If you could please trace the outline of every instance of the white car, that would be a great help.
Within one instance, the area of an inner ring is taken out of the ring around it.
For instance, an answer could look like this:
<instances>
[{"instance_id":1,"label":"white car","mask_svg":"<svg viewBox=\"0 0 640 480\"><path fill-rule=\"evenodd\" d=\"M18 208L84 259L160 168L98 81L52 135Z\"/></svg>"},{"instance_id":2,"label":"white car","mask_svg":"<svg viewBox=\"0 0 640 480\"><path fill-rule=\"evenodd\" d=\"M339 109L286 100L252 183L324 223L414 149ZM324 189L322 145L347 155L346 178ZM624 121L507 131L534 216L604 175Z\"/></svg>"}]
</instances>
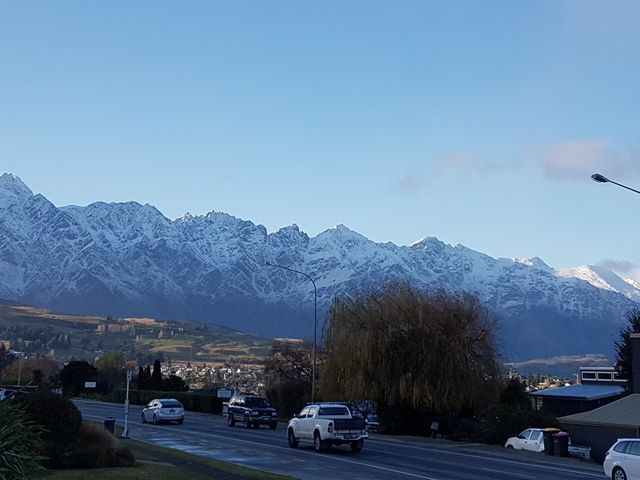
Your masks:
<instances>
[{"instance_id":1,"label":"white car","mask_svg":"<svg viewBox=\"0 0 640 480\"><path fill-rule=\"evenodd\" d=\"M504 447L508 448L527 450L537 452L544 452L543 429L531 428L521 432L518 436L510 437L506 442Z\"/></svg>"},{"instance_id":2,"label":"white car","mask_svg":"<svg viewBox=\"0 0 640 480\"><path fill-rule=\"evenodd\" d=\"M613 480L627 480L640 479L640 438L623 438L617 440L606 453L603 467L605 475Z\"/></svg>"},{"instance_id":3,"label":"white car","mask_svg":"<svg viewBox=\"0 0 640 480\"><path fill-rule=\"evenodd\" d=\"M300 441L306 441L313 442L314 449L319 452L327 450L333 445L349 444L352 451L356 453L362 451L364 440L368 438L366 423L363 418L353 416L348 406L340 403L318 403L305 406L302 411L291 419L287 428L288 445L292 448L297 448Z\"/></svg>"},{"instance_id":4,"label":"white car","mask_svg":"<svg viewBox=\"0 0 640 480\"><path fill-rule=\"evenodd\" d=\"M143 408L142 415L142 423L152 422L154 424L162 422L169 422L174 421L181 425L184 420L185 413L183 405L177 399L154 399Z\"/></svg>"}]
</instances>

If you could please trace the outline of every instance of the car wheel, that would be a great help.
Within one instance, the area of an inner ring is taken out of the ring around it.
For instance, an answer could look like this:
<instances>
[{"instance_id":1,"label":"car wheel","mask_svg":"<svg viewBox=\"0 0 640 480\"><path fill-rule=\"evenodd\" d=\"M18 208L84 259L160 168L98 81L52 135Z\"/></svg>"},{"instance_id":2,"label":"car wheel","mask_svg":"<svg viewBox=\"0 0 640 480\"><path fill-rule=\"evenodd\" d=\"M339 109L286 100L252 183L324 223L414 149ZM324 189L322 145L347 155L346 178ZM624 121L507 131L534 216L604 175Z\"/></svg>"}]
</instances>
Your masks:
<instances>
[{"instance_id":1,"label":"car wheel","mask_svg":"<svg viewBox=\"0 0 640 480\"><path fill-rule=\"evenodd\" d=\"M288 431L288 435L287 435L289 447L293 448L297 448L299 446L299 442L296 438L293 429L290 428Z\"/></svg>"},{"instance_id":2,"label":"car wheel","mask_svg":"<svg viewBox=\"0 0 640 480\"><path fill-rule=\"evenodd\" d=\"M154 414L152 419L152 423L155 425L157 425L158 424L158 420L156 415Z\"/></svg>"},{"instance_id":3,"label":"car wheel","mask_svg":"<svg viewBox=\"0 0 640 480\"><path fill-rule=\"evenodd\" d=\"M270 425L269 423L269 427L271 430L275 430L277 427L277 423L271 423Z\"/></svg>"},{"instance_id":4,"label":"car wheel","mask_svg":"<svg viewBox=\"0 0 640 480\"><path fill-rule=\"evenodd\" d=\"M513 445L507 445L507 447L505 448L510 449L514 449Z\"/></svg>"},{"instance_id":5,"label":"car wheel","mask_svg":"<svg viewBox=\"0 0 640 480\"><path fill-rule=\"evenodd\" d=\"M363 447L364 443L364 439L363 441L362 439L357 441L351 442L350 447L352 452L357 453L361 451Z\"/></svg>"},{"instance_id":6,"label":"car wheel","mask_svg":"<svg viewBox=\"0 0 640 480\"><path fill-rule=\"evenodd\" d=\"M235 421L234 417L232 413L228 413L228 426L230 427L234 427L235 423Z\"/></svg>"},{"instance_id":7,"label":"car wheel","mask_svg":"<svg viewBox=\"0 0 640 480\"><path fill-rule=\"evenodd\" d=\"M141 422L143 423L147 423L146 420L144 413L142 413L141 418Z\"/></svg>"},{"instance_id":8,"label":"car wheel","mask_svg":"<svg viewBox=\"0 0 640 480\"><path fill-rule=\"evenodd\" d=\"M625 471L620 467L615 467L612 473L612 480L627 480L627 477Z\"/></svg>"},{"instance_id":9,"label":"car wheel","mask_svg":"<svg viewBox=\"0 0 640 480\"><path fill-rule=\"evenodd\" d=\"M314 449L318 452L322 452L326 450L327 448L327 442L322 440L319 433L316 431L314 434Z\"/></svg>"},{"instance_id":10,"label":"car wheel","mask_svg":"<svg viewBox=\"0 0 640 480\"><path fill-rule=\"evenodd\" d=\"M245 415L244 418L243 422L243 426L248 429L249 428L251 427L251 423L248 415Z\"/></svg>"}]
</instances>

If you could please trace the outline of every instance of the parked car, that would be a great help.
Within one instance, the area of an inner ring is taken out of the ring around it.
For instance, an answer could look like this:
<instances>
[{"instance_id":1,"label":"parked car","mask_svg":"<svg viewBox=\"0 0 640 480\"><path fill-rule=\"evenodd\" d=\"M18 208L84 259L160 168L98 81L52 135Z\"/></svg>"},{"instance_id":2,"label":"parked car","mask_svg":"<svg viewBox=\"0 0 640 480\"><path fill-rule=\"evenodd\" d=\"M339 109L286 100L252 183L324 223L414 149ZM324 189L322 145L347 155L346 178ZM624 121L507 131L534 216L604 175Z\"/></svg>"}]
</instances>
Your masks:
<instances>
[{"instance_id":1,"label":"parked car","mask_svg":"<svg viewBox=\"0 0 640 480\"><path fill-rule=\"evenodd\" d=\"M273 430L277 428L278 416L277 412L271 405L266 397L250 394L238 394L231 397L228 404L227 411L227 415L228 425L231 427L235 426L236 422L240 422L246 428L254 427L257 428L262 424L266 424Z\"/></svg>"},{"instance_id":2,"label":"parked car","mask_svg":"<svg viewBox=\"0 0 640 480\"><path fill-rule=\"evenodd\" d=\"M544 452L543 429L531 428L522 432L518 435L514 437L510 437L505 444L506 448L520 449L538 452Z\"/></svg>"},{"instance_id":3,"label":"parked car","mask_svg":"<svg viewBox=\"0 0 640 480\"><path fill-rule=\"evenodd\" d=\"M380 428L379 418L378 415L374 414L368 414L365 418L367 429L367 431L374 432L378 432Z\"/></svg>"},{"instance_id":4,"label":"parked car","mask_svg":"<svg viewBox=\"0 0 640 480\"><path fill-rule=\"evenodd\" d=\"M313 442L314 449L319 452L328 449L333 445L349 444L353 452L358 452L363 448L364 442L368 435L364 418L353 415L347 405L338 403L319 403L306 405L302 411L290 420L287 429L288 445L293 448L297 448L300 441L306 441Z\"/></svg>"},{"instance_id":5,"label":"parked car","mask_svg":"<svg viewBox=\"0 0 640 480\"><path fill-rule=\"evenodd\" d=\"M174 421L181 425L184 422L185 412L183 405L176 399L153 399L143 408L142 415L142 423L152 422L153 424L157 424L161 422L170 422Z\"/></svg>"},{"instance_id":6,"label":"parked car","mask_svg":"<svg viewBox=\"0 0 640 480\"><path fill-rule=\"evenodd\" d=\"M640 438L623 438L617 440L609 449L605 454L605 459L603 465L605 475L613 480L631 480L640 479Z\"/></svg>"}]
</instances>

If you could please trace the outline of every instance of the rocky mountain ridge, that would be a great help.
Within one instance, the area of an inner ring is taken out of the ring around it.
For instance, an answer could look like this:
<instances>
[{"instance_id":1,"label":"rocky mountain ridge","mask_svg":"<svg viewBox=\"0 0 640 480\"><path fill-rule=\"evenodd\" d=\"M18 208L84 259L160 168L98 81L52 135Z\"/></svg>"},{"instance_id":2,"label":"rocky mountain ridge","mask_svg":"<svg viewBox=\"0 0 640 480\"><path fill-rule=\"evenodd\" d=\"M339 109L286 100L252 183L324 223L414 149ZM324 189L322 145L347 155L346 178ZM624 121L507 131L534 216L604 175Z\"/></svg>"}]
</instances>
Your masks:
<instances>
[{"instance_id":1,"label":"rocky mountain ridge","mask_svg":"<svg viewBox=\"0 0 640 480\"><path fill-rule=\"evenodd\" d=\"M506 358L516 360L552 355L602 353L610 354L625 313L640 299L640 288L609 271L595 266L556 271L539 259L514 259L494 258L460 245L450 246L434 237L426 237L410 246L376 243L340 224L311 238L294 224L269 234L265 227L217 211L197 216L188 214L172 221L150 204L97 202L84 207L74 206L56 207L43 196L32 192L16 175L5 174L0 177L0 297L69 312L117 316L151 316L213 323L264 336L313 336L313 287L303 276L264 265L267 261L304 271L313 277L317 286L320 325L335 295L349 295L392 282L405 281L419 288L474 292L500 320L500 337Z\"/></svg>"}]
</instances>

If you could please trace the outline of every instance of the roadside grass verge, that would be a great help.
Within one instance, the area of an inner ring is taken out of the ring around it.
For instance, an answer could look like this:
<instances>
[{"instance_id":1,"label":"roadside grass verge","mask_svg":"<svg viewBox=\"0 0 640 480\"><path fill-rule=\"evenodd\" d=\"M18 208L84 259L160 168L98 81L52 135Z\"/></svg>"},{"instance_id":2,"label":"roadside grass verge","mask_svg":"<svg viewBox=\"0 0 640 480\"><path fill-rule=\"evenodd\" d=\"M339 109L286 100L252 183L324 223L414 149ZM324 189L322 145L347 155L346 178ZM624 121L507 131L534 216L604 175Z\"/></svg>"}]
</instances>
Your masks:
<instances>
[{"instance_id":1,"label":"roadside grass verge","mask_svg":"<svg viewBox=\"0 0 640 480\"><path fill-rule=\"evenodd\" d=\"M95 480L183 480L188 477L191 480L200 480L215 479L218 477L198 474L188 470L177 467L171 464L156 463L143 460L140 460L136 466L124 468L114 468L83 470L50 470L37 477L38 480L85 480L88 478Z\"/></svg>"},{"instance_id":2,"label":"roadside grass verge","mask_svg":"<svg viewBox=\"0 0 640 480\"><path fill-rule=\"evenodd\" d=\"M253 469L172 449L149 444L135 440L119 440L134 452L137 460L136 466L123 468L48 470L35 478L39 480L85 480L89 478L93 480L174 480L207 480L293 480L293 477L274 474Z\"/></svg>"},{"instance_id":3,"label":"roadside grass verge","mask_svg":"<svg viewBox=\"0 0 640 480\"><path fill-rule=\"evenodd\" d=\"M229 475L239 479L256 480L294 480L294 477L285 476L262 471L222 461L196 455L174 449L170 449L134 440L126 440L126 444L133 450L137 457L143 457L164 458L167 456L184 461L184 462L197 464Z\"/></svg>"}]
</instances>

